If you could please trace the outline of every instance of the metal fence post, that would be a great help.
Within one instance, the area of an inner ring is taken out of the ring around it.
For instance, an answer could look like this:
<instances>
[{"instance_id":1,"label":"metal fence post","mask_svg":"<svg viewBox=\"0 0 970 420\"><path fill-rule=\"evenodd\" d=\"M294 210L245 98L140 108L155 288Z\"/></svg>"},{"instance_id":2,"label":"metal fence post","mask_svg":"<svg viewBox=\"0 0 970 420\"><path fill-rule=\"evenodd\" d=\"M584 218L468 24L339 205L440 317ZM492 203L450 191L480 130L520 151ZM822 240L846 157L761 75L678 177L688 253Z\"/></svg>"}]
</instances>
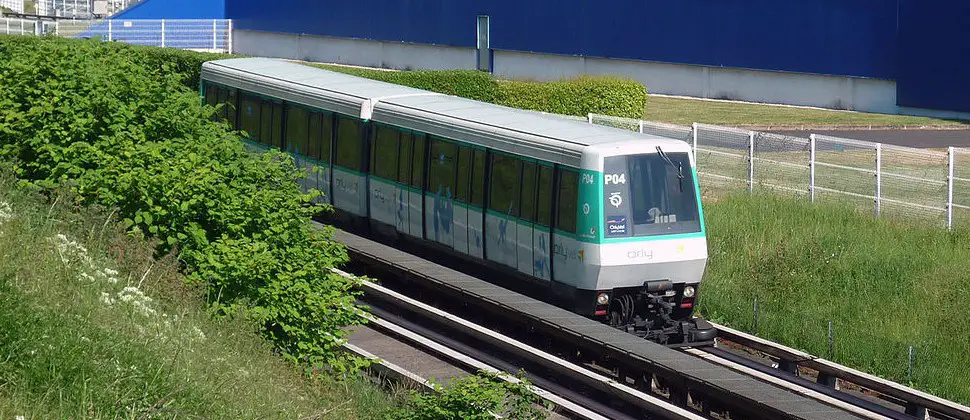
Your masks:
<instances>
[{"instance_id":1,"label":"metal fence post","mask_svg":"<svg viewBox=\"0 0 970 420\"><path fill-rule=\"evenodd\" d=\"M108 40L109 42L113 40L113 21L110 19L108 19Z\"/></svg>"},{"instance_id":2,"label":"metal fence post","mask_svg":"<svg viewBox=\"0 0 970 420\"><path fill-rule=\"evenodd\" d=\"M161 47L164 48L165 46L165 19L161 19Z\"/></svg>"},{"instance_id":3,"label":"metal fence post","mask_svg":"<svg viewBox=\"0 0 970 420\"><path fill-rule=\"evenodd\" d=\"M643 120L639 120L639 126L638 130L642 135L644 127L644 124Z\"/></svg>"},{"instance_id":4,"label":"metal fence post","mask_svg":"<svg viewBox=\"0 0 970 420\"><path fill-rule=\"evenodd\" d=\"M696 166L697 159L696 152L697 152L698 132L698 125L695 121L692 125L692 152Z\"/></svg>"},{"instance_id":5,"label":"metal fence post","mask_svg":"<svg viewBox=\"0 0 970 420\"><path fill-rule=\"evenodd\" d=\"M882 144L877 142L875 146L876 154L876 160L875 183L875 216L878 217L880 216L881 206L881 177L882 155Z\"/></svg>"},{"instance_id":6,"label":"metal fence post","mask_svg":"<svg viewBox=\"0 0 970 420\"><path fill-rule=\"evenodd\" d=\"M953 145L948 148L948 165L947 188L947 206L946 204L947 229L952 231L952 223L954 202L953 201L954 177L955 151Z\"/></svg>"},{"instance_id":7,"label":"metal fence post","mask_svg":"<svg viewBox=\"0 0 970 420\"><path fill-rule=\"evenodd\" d=\"M754 174L754 148L755 132L750 130L749 135L749 148L748 152L749 170L749 193L753 192Z\"/></svg>"},{"instance_id":8,"label":"metal fence post","mask_svg":"<svg viewBox=\"0 0 970 420\"><path fill-rule=\"evenodd\" d=\"M232 20L228 20L227 23L227 53L232 54L233 50L233 37L232 24Z\"/></svg>"},{"instance_id":9,"label":"metal fence post","mask_svg":"<svg viewBox=\"0 0 970 420\"><path fill-rule=\"evenodd\" d=\"M217 32L217 20L213 19L212 25L213 35L213 50L215 51L217 48L218 43Z\"/></svg>"},{"instance_id":10,"label":"metal fence post","mask_svg":"<svg viewBox=\"0 0 970 420\"><path fill-rule=\"evenodd\" d=\"M592 124L593 122L593 113L588 113L587 119L589 124Z\"/></svg>"},{"instance_id":11,"label":"metal fence post","mask_svg":"<svg viewBox=\"0 0 970 420\"><path fill-rule=\"evenodd\" d=\"M809 160L810 178L809 190L811 202L815 202L815 178L816 144L816 138L815 134L810 134L809 138L810 142L810 162Z\"/></svg>"}]
</instances>

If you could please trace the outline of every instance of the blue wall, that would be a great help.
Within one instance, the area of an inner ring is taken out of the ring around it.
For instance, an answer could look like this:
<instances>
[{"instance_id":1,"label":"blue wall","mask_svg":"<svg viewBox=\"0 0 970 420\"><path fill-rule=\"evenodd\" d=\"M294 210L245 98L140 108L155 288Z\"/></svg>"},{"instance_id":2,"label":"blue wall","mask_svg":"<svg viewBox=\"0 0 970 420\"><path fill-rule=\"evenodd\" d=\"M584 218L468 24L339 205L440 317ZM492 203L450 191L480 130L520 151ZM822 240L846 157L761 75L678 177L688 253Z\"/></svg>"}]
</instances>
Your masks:
<instances>
[{"instance_id":1,"label":"blue wall","mask_svg":"<svg viewBox=\"0 0 970 420\"><path fill-rule=\"evenodd\" d=\"M615 0L611 2L582 0L375 0L362 7L360 3L311 0L280 0L267 7L264 0L228 0L227 13L238 29L245 29L472 47L476 44L476 14L488 14L491 19L492 47L496 49L580 55L731 67L887 78L894 78L896 19L896 0Z\"/></svg>"},{"instance_id":2,"label":"blue wall","mask_svg":"<svg viewBox=\"0 0 970 420\"><path fill-rule=\"evenodd\" d=\"M970 36L970 3L966 0L900 0L900 36L897 87L897 103L902 106L940 109L958 111L970 111Z\"/></svg>"},{"instance_id":3,"label":"blue wall","mask_svg":"<svg viewBox=\"0 0 970 420\"><path fill-rule=\"evenodd\" d=\"M118 19L226 19L226 0L145 0L112 17Z\"/></svg>"},{"instance_id":4,"label":"blue wall","mask_svg":"<svg viewBox=\"0 0 970 420\"><path fill-rule=\"evenodd\" d=\"M780 71L879 78L896 80L898 105L970 112L970 84L964 81L970 73L970 3L966 0L624 0L602 1L580 0L377 0L367 3L308 0L278 0L268 7L264 0L227 0L225 12L238 29L473 47L476 43L476 14L490 15L492 47L497 49Z\"/></svg>"}]
</instances>

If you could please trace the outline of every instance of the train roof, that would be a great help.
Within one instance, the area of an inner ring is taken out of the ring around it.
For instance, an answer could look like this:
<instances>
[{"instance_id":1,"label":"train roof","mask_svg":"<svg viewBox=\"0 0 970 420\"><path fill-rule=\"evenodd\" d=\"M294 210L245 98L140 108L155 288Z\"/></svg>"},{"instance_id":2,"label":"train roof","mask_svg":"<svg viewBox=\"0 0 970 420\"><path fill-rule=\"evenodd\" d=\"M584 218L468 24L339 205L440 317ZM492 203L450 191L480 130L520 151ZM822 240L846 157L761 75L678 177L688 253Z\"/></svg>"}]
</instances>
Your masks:
<instances>
[{"instance_id":1,"label":"train roof","mask_svg":"<svg viewBox=\"0 0 970 420\"><path fill-rule=\"evenodd\" d=\"M327 70L283 60L266 58L235 58L205 62L202 71L203 79L265 95L332 111L416 130L544 160L578 167L582 151L589 146L630 141L653 141L661 146L684 147L682 141L573 120L558 116L513 108L408 87Z\"/></svg>"}]
</instances>

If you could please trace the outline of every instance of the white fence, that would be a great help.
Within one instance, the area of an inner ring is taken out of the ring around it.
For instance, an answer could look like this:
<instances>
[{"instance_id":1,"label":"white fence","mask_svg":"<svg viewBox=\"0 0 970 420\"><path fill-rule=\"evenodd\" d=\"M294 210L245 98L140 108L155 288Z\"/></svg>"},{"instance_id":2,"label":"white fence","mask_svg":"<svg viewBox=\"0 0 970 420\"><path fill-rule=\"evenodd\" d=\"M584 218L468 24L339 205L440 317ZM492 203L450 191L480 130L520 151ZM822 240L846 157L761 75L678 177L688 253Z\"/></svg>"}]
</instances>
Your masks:
<instances>
[{"instance_id":1,"label":"white fence","mask_svg":"<svg viewBox=\"0 0 970 420\"><path fill-rule=\"evenodd\" d=\"M681 126L591 114L587 122L673 138L688 142L692 147L702 187L708 192L765 189L802 195L814 202L837 198L844 199L870 209L874 215L925 221L949 228L959 225L970 227L970 150L951 147L941 150L920 149L811 134L806 138L743 130L695 123L691 126Z\"/></svg>"},{"instance_id":2,"label":"white fence","mask_svg":"<svg viewBox=\"0 0 970 420\"><path fill-rule=\"evenodd\" d=\"M117 20L113 19L101 20L76 20L44 21L13 19L0 19L0 33L16 35L49 34L74 38L98 38L108 41L126 42L131 44L217 52L232 52L232 22L228 20L211 19L197 20Z\"/></svg>"},{"instance_id":3,"label":"white fence","mask_svg":"<svg viewBox=\"0 0 970 420\"><path fill-rule=\"evenodd\" d=\"M0 18L0 34L11 35L33 35L37 34L38 21L34 20L18 19L4 18Z\"/></svg>"}]
</instances>

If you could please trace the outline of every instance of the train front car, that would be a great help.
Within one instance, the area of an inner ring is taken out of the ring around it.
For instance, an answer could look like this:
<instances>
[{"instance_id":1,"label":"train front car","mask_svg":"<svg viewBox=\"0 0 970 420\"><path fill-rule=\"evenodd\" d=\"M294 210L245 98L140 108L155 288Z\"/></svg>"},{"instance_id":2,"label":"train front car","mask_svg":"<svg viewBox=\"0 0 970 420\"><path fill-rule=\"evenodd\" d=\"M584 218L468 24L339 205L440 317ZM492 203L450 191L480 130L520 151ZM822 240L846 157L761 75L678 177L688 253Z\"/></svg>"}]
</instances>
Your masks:
<instances>
[{"instance_id":1,"label":"train front car","mask_svg":"<svg viewBox=\"0 0 970 420\"><path fill-rule=\"evenodd\" d=\"M712 344L717 331L706 321L693 315L708 255L705 228L696 173L689 144L661 138L593 145L583 155L579 182L578 235L585 248L583 277L577 287L591 302L593 316L614 326L663 344L674 346Z\"/></svg>"}]
</instances>

